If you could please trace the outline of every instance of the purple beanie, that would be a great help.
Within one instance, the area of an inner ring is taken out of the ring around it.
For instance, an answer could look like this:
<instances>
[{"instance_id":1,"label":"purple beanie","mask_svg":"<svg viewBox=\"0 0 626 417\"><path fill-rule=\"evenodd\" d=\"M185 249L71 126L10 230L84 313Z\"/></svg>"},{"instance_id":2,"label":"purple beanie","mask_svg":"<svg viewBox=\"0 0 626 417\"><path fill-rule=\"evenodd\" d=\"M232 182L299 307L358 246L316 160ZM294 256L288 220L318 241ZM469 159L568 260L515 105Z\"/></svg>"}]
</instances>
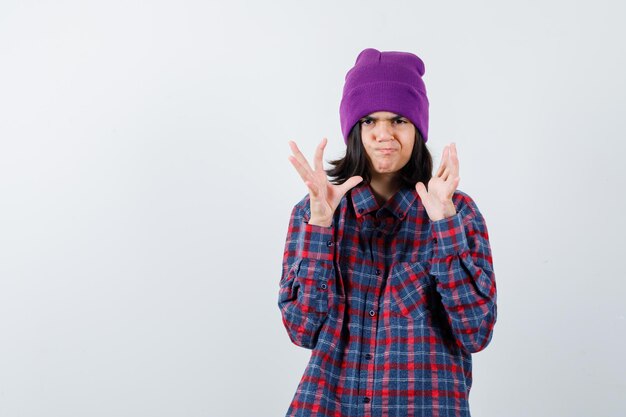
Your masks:
<instances>
[{"instance_id":1,"label":"purple beanie","mask_svg":"<svg viewBox=\"0 0 626 417\"><path fill-rule=\"evenodd\" d=\"M340 108L340 121L345 143L347 144L349 132L358 120L371 113L378 111L387 111L395 113L407 118L417 127L425 143L427 141L428 127L428 115L429 103L427 98L425 85L422 79L425 69L423 61L417 56L409 52L386 51L382 52L372 48L367 48L360 52L356 60L355 66L349 70L345 77L345 83Z\"/></svg>"}]
</instances>

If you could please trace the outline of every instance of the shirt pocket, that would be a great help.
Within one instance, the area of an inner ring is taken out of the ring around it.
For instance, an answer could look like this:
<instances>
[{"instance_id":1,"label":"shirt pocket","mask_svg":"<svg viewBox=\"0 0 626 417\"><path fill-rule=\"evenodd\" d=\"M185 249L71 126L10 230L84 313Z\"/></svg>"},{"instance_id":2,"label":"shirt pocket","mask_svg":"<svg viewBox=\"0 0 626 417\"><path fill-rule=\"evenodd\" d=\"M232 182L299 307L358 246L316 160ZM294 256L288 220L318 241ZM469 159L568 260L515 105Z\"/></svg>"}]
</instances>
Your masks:
<instances>
[{"instance_id":1,"label":"shirt pocket","mask_svg":"<svg viewBox=\"0 0 626 417\"><path fill-rule=\"evenodd\" d=\"M427 264L423 262L398 262L392 268L389 278L389 289L390 315L395 316L406 317L414 319L421 319L429 313L432 300L430 294L434 288L430 274L428 272Z\"/></svg>"}]
</instances>

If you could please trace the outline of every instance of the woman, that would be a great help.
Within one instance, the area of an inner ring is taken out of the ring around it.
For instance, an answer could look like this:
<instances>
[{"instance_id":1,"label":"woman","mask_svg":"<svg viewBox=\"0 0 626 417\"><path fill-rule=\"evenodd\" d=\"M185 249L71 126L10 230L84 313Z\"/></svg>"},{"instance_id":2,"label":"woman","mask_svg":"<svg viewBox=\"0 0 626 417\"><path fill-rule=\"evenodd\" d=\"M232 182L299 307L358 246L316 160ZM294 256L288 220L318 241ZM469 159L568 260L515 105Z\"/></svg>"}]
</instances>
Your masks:
<instances>
[{"instance_id":1,"label":"woman","mask_svg":"<svg viewBox=\"0 0 626 417\"><path fill-rule=\"evenodd\" d=\"M326 137L316 149L313 169L293 141L289 142L294 155L289 158L308 188L308 194L293 207L286 239L278 305L291 341L313 352L287 412L287 416L470 416L469 393L472 382L472 354L485 348L491 340L497 314L496 285L486 224L473 199L459 189L459 165L455 143L445 147L437 173L432 175L432 158L426 146L428 127L428 102L423 81L424 65L418 56L404 52L382 52L368 47L359 54L354 67L347 73L340 108L341 127L347 147L345 158L330 162L334 167L326 172L322 163ZM335 178L331 184L327 174Z\"/></svg>"}]
</instances>

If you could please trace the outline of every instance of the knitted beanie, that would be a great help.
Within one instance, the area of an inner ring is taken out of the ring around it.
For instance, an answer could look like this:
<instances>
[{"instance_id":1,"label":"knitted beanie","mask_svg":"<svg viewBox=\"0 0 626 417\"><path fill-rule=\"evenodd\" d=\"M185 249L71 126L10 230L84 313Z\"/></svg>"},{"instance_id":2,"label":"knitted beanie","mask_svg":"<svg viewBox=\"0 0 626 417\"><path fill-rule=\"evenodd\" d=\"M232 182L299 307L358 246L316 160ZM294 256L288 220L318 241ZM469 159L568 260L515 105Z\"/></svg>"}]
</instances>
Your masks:
<instances>
[{"instance_id":1,"label":"knitted beanie","mask_svg":"<svg viewBox=\"0 0 626 417\"><path fill-rule=\"evenodd\" d=\"M387 111L395 113L407 118L417 127L425 143L427 141L428 127L428 115L429 103L427 97L425 85L422 79L425 69L423 61L416 55L408 52L386 51L382 52L372 48L367 48L359 53L354 67L350 69L346 75L340 107L340 121L345 143L347 144L350 131L357 121L368 114L379 111Z\"/></svg>"}]
</instances>

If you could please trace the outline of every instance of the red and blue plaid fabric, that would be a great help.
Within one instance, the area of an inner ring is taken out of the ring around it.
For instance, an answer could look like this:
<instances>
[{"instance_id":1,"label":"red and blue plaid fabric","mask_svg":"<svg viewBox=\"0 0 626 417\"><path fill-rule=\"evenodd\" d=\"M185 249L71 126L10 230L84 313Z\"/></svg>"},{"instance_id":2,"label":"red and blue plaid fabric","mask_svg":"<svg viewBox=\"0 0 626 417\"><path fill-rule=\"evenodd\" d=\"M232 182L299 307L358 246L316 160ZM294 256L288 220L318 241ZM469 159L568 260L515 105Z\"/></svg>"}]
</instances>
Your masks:
<instances>
[{"instance_id":1,"label":"red and blue plaid fabric","mask_svg":"<svg viewBox=\"0 0 626 417\"><path fill-rule=\"evenodd\" d=\"M312 417L403 417L424 416L469 417L470 412L468 399L472 382L472 353L480 351L489 344L497 317L496 286L486 224L474 201L465 193L457 189L452 197L457 213L453 216L433 222L429 218L415 189L402 188L380 207L369 184L360 184L345 195L335 213L332 226L326 227L307 224L310 217L309 194L296 204L291 214L285 246L278 300L283 323L292 342L313 351L287 412L287 416Z\"/></svg>"}]
</instances>

